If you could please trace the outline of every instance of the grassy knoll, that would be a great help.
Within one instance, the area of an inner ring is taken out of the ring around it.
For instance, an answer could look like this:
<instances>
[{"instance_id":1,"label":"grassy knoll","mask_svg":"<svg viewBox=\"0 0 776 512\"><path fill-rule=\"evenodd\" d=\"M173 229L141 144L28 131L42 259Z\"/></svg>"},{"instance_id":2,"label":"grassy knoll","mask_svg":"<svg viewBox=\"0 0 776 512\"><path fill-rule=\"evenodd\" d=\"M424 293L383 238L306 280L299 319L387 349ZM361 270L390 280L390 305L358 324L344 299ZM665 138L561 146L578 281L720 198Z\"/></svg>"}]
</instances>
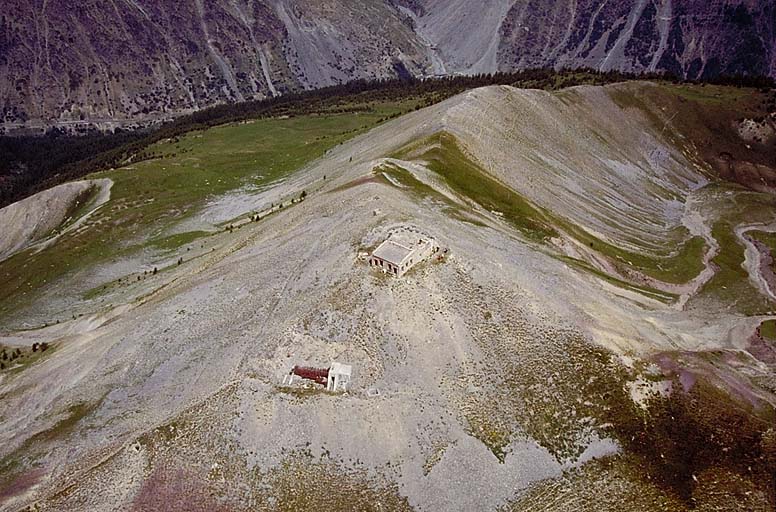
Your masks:
<instances>
[{"instance_id":1,"label":"grassy knoll","mask_svg":"<svg viewBox=\"0 0 776 512\"><path fill-rule=\"evenodd\" d=\"M635 269L646 275L664 282L679 284L688 282L699 274L703 269L703 258L706 248L706 244L702 237L693 237L678 246L678 250L672 256L664 258L653 257L640 253L631 252L604 241L592 235L580 227L575 225L564 219L558 219L558 224L562 229L587 246L606 256L618 266Z\"/></svg>"},{"instance_id":2,"label":"grassy knoll","mask_svg":"<svg viewBox=\"0 0 776 512\"><path fill-rule=\"evenodd\" d=\"M668 304L678 299L678 295L643 286L636 285L611 276L605 272L601 271L585 262L571 257L562 256L561 259L570 265L590 273L609 283L624 289L636 292L664 303Z\"/></svg>"},{"instance_id":3,"label":"grassy knoll","mask_svg":"<svg viewBox=\"0 0 776 512\"><path fill-rule=\"evenodd\" d=\"M768 320L761 323L760 328L760 333L763 338L772 341L776 341L776 320Z\"/></svg>"},{"instance_id":4,"label":"grassy knoll","mask_svg":"<svg viewBox=\"0 0 776 512\"><path fill-rule=\"evenodd\" d=\"M209 198L243 187L260 187L282 178L322 155L329 149L371 128L378 123L415 107L417 101L410 99L402 101L350 106L360 110L343 113L336 112L296 117L261 119L214 127L156 143L146 150L152 158L122 168L92 174L89 178L111 178L114 182L110 201L87 221L88 229L63 236L54 247L38 253L22 252L0 263L0 289L8 292L0 295L0 320L33 304L46 286L71 273L129 256L148 246L169 251L192 240L196 235L165 236L165 231L178 222L199 210ZM66 312L59 315L64 318L70 315ZM57 320L55 312L50 321Z\"/></svg>"},{"instance_id":5,"label":"grassy knoll","mask_svg":"<svg viewBox=\"0 0 776 512\"><path fill-rule=\"evenodd\" d=\"M680 97L689 100L715 106L741 102L745 107L751 99L753 90L749 89L744 89L726 86L689 84L677 84L671 86L671 91Z\"/></svg>"},{"instance_id":6,"label":"grassy knoll","mask_svg":"<svg viewBox=\"0 0 776 512\"><path fill-rule=\"evenodd\" d=\"M149 215L157 218L171 213L178 217L201 205L205 197L218 195L243 186L261 186L284 177L314 159L323 156L327 150L375 125L379 119L400 111L402 107L396 104L386 104L369 112L306 116L283 119L262 119L212 128L203 132L194 132L150 146L149 151L158 157L128 167L132 172L121 170L103 173L116 182L113 199L128 202L142 200L149 203L121 218L126 223L146 223L142 218Z\"/></svg>"},{"instance_id":7,"label":"grassy knoll","mask_svg":"<svg viewBox=\"0 0 776 512\"><path fill-rule=\"evenodd\" d=\"M389 177L396 182L407 188L414 196L420 200L430 200L442 205L442 211L454 219L471 224L479 226L484 226L484 224L473 217L466 214L464 210L460 205L432 187L420 181L407 170L395 165L386 165L375 171L381 174L378 179L382 178L386 184L392 184L385 176Z\"/></svg>"},{"instance_id":8,"label":"grassy knoll","mask_svg":"<svg viewBox=\"0 0 776 512\"><path fill-rule=\"evenodd\" d=\"M468 157L451 134L441 132L399 151L394 157L401 159L425 161L429 169L441 176L452 190L489 211L495 211L528 238L538 241L557 236L561 230L587 246L608 257L613 263L637 270L647 275L669 283L684 283L697 276L703 268L702 258L705 250L705 243L701 237L694 237L681 244L676 252L669 257L659 258L628 251L597 238L582 228L531 203L509 187L488 174Z\"/></svg>"},{"instance_id":9,"label":"grassy knoll","mask_svg":"<svg viewBox=\"0 0 776 512\"><path fill-rule=\"evenodd\" d=\"M471 200L487 210L497 212L527 237L540 241L557 235L546 215L508 187L486 173L466 156L452 135L445 132L440 132L398 152L395 157L399 159L424 161L429 169L439 175L451 189L462 196Z\"/></svg>"}]
</instances>

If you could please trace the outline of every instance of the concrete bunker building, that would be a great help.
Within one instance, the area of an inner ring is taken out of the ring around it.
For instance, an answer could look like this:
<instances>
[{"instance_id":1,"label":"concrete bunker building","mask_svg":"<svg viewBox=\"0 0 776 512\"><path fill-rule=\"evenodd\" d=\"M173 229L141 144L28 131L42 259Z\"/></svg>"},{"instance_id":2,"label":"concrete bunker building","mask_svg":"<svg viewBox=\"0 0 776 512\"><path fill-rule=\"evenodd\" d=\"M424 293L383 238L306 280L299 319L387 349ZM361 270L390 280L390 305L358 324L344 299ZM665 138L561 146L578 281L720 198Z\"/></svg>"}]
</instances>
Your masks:
<instances>
[{"instance_id":1,"label":"concrete bunker building","mask_svg":"<svg viewBox=\"0 0 776 512\"><path fill-rule=\"evenodd\" d=\"M413 227L403 227L391 231L388 238L376 248L368 260L371 267L381 270L396 277L401 277L415 265L428 258L439 250L439 246L434 238Z\"/></svg>"}]
</instances>

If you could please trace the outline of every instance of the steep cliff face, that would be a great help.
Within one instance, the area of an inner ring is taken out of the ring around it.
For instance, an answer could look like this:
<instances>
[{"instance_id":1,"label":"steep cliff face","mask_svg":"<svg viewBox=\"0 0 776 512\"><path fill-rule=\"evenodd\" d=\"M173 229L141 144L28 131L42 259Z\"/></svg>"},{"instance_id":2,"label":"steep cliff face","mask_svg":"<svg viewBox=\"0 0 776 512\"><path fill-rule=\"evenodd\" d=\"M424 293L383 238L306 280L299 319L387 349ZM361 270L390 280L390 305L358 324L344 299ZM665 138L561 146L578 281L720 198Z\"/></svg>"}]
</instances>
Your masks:
<instances>
[{"instance_id":1,"label":"steep cliff face","mask_svg":"<svg viewBox=\"0 0 776 512\"><path fill-rule=\"evenodd\" d=\"M357 2L342 0L235 0L212 2L201 0L117 0L109 6L96 0L81 1L76 9L66 0L8 0L0 21L0 122L11 128L31 121L45 124L108 120L147 120L223 102L271 96L293 90L326 86L358 78L506 71L529 67L591 67L603 70L666 71L693 78L736 73L775 74L776 9L773 0L525 0L485 0L476 3L460 0L368 0Z\"/></svg>"},{"instance_id":2,"label":"steep cliff face","mask_svg":"<svg viewBox=\"0 0 776 512\"><path fill-rule=\"evenodd\" d=\"M745 1L641 0L606 1L596 0L531 0L514 4L500 27L501 39L498 63L500 69L542 66L568 67L587 66L603 70L648 71L667 71L690 78L712 77L722 74L746 73L772 75L774 71L774 52L775 14L773 1Z\"/></svg>"},{"instance_id":3,"label":"steep cliff face","mask_svg":"<svg viewBox=\"0 0 776 512\"><path fill-rule=\"evenodd\" d=\"M428 66L427 49L418 39L406 14L392 4L379 0L370 0L359 2L340 0L317 2L306 0L271 0L274 11L283 24L284 43L283 55L290 65L292 74L291 80L305 88L316 88L346 82L354 78L378 78L408 74L422 74Z\"/></svg>"},{"instance_id":4,"label":"steep cliff face","mask_svg":"<svg viewBox=\"0 0 776 512\"><path fill-rule=\"evenodd\" d=\"M219 101L238 100L254 94L267 94L271 89L262 69L279 78L288 75L285 60L272 57L279 53L283 39L283 25L266 6L254 3L251 9L234 3L208 4L207 9L200 0L182 3L124 0L110 9L100 2L85 2L76 10L68 2L56 0L49 3L12 1L14 16L5 16L2 66L8 71L2 84L3 116L6 121L55 117L65 119L136 117L205 106Z\"/></svg>"},{"instance_id":5,"label":"steep cliff face","mask_svg":"<svg viewBox=\"0 0 776 512\"><path fill-rule=\"evenodd\" d=\"M31 120L68 121L154 117L162 114L200 108L220 102L265 97L297 89L330 85L358 77L393 76L399 70L417 74L423 70L424 47L417 42L405 15L383 2L307 2L296 0L206 2L202 0L167 1L119 0L110 8L98 0L84 1L76 10L67 0L32 1L12 0L0 20L0 119L7 124Z\"/></svg>"}]
</instances>

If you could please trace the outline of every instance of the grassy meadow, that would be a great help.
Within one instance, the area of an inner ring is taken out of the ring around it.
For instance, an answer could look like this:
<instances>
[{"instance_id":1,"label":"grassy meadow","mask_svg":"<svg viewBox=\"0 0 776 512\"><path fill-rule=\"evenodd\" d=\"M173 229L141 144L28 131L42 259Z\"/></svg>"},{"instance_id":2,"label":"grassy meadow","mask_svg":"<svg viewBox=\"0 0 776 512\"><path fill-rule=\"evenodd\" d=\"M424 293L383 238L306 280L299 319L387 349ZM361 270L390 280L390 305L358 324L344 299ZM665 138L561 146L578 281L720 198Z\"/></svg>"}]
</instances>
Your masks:
<instances>
[{"instance_id":1,"label":"grassy meadow","mask_svg":"<svg viewBox=\"0 0 776 512\"><path fill-rule=\"evenodd\" d=\"M0 321L17 311L34 304L48 286L64 277L91 267L125 258L144 250L172 251L184 244L209 235L202 231L170 235L165 234L172 226L199 211L208 200L244 187L261 187L283 178L323 155L331 148L374 127L378 123L417 107L417 100L408 99L400 102L366 103L356 106L358 111L251 120L192 132L156 143L145 150L142 161L128 161L125 166L92 174L86 178L108 178L114 181L110 200L87 221L83 229L72 231L58 240L54 249L35 252L31 250L23 251L0 263ZM63 317L61 313L51 312L51 322Z\"/></svg>"}]
</instances>

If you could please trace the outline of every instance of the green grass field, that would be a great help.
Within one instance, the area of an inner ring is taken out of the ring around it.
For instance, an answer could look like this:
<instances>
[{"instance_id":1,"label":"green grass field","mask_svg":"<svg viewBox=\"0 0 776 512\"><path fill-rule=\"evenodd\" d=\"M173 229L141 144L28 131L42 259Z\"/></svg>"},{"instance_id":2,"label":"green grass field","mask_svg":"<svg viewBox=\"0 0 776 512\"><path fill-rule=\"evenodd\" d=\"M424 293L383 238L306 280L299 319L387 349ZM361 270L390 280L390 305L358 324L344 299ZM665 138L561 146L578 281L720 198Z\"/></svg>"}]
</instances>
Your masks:
<instances>
[{"instance_id":1,"label":"green grass field","mask_svg":"<svg viewBox=\"0 0 776 512\"><path fill-rule=\"evenodd\" d=\"M763 322L760 326L760 333L762 337L768 340L772 341L776 341L776 320L768 320Z\"/></svg>"},{"instance_id":2,"label":"green grass field","mask_svg":"<svg viewBox=\"0 0 776 512\"><path fill-rule=\"evenodd\" d=\"M751 91L739 88L713 85L671 85L671 91L682 98L711 105L729 105L739 101L747 103L751 100Z\"/></svg>"},{"instance_id":3,"label":"green grass field","mask_svg":"<svg viewBox=\"0 0 776 512\"><path fill-rule=\"evenodd\" d=\"M372 128L381 121L415 108L417 100L409 99L402 102L376 103L352 106L364 108L357 112L322 114L285 118L261 119L216 127L203 131L197 131L152 145L146 151L152 158L115 169L96 173L86 178L111 178L114 182L110 200L87 221L88 228L77 234L69 233L58 240L55 249L35 253L24 251L0 263L0 289L8 292L0 295L0 320L35 303L47 286L72 273L130 256L146 248L169 251L207 235L203 233L165 234L172 226L199 211L208 199L245 187L261 187L283 178L323 155L333 147ZM52 312L51 321L69 316L64 312Z\"/></svg>"}]
</instances>

